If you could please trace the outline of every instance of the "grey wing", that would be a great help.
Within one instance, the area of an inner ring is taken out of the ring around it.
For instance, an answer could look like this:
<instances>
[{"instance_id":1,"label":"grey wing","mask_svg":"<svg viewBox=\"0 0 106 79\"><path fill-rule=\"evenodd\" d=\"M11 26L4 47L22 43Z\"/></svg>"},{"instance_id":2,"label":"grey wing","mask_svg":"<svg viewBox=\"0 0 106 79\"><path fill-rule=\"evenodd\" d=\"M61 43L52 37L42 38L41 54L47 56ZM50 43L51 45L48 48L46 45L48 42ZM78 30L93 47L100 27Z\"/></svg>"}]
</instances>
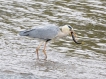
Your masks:
<instances>
[{"instance_id":1,"label":"grey wing","mask_svg":"<svg viewBox=\"0 0 106 79\"><path fill-rule=\"evenodd\" d=\"M42 27L30 30L25 32L27 34L25 35L33 38L37 38L46 40L49 39L53 39L53 38L57 36L55 35L57 35L59 31L59 27L55 26L46 26Z\"/></svg>"}]
</instances>

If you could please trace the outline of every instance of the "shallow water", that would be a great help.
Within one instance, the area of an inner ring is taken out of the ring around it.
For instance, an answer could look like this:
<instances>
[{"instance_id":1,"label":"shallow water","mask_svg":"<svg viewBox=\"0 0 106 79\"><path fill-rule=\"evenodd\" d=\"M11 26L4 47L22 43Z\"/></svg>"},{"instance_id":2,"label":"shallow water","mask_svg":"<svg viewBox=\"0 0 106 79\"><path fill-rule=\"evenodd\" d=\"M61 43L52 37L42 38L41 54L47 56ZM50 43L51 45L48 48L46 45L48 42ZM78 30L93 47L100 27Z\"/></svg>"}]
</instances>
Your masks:
<instances>
[{"instance_id":1,"label":"shallow water","mask_svg":"<svg viewBox=\"0 0 106 79\"><path fill-rule=\"evenodd\" d=\"M78 1L72 0L55 0L4 0L0 0L0 79L105 79L106 77L106 1L104 0L76 0ZM39 50L41 60L36 60L35 48L36 48L39 43L39 40L37 40L30 38L24 37L20 37L18 34L19 31L27 29L36 28L36 27L41 25L45 25L46 24L54 24L60 27L66 24L67 24L71 25L74 29L78 36L78 38L77 38L79 42L83 42L85 43L81 45L77 45L73 42L71 37L69 36L63 39L62 38L48 43L47 48L48 59L46 61L41 59L45 57L44 56L42 52L43 46L42 46L40 52Z\"/></svg>"}]
</instances>

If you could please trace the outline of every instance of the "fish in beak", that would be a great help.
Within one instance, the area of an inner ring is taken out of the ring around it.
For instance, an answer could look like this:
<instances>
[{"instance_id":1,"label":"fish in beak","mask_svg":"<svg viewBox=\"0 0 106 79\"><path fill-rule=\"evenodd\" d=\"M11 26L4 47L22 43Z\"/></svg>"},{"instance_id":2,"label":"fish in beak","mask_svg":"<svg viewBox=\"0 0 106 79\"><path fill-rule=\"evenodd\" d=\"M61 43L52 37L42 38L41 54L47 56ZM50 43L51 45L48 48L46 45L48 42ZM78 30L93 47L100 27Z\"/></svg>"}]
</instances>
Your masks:
<instances>
[{"instance_id":1,"label":"fish in beak","mask_svg":"<svg viewBox=\"0 0 106 79\"><path fill-rule=\"evenodd\" d=\"M66 28L68 26L68 29L71 30L67 33L71 33L72 38L75 43L78 44L83 44L78 42L77 42L75 38L76 36L75 32L74 32L72 27L69 25L63 26ZM64 29L63 28L63 30L64 30Z\"/></svg>"},{"instance_id":2,"label":"fish in beak","mask_svg":"<svg viewBox=\"0 0 106 79\"><path fill-rule=\"evenodd\" d=\"M77 44L83 44L78 42L77 42L75 38L75 34L72 30L71 32L71 34L73 41Z\"/></svg>"}]
</instances>

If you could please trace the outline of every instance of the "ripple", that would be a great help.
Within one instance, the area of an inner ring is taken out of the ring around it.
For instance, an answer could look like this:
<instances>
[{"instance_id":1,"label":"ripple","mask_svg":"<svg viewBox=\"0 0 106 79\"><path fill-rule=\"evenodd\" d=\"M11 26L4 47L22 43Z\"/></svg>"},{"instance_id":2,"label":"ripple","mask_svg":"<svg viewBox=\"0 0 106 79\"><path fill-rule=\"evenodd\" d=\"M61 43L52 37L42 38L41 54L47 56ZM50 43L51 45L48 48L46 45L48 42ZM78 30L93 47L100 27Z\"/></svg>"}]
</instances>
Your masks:
<instances>
[{"instance_id":1,"label":"ripple","mask_svg":"<svg viewBox=\"0 0 106 79\"><path fill-rule=\"evenodd\" d=\"M37 0L25 0L27 1L21 0L11 0L13 1L7 0L1 0L0 3L0 13L1 11L0 20L0 72L0 78L5 79L5 78L14 79L17 77L17 79L36 79L34 78L41 79L67 79L71 78L76 79L80 78L81 79L100 79L98 78L105 79L106 77L106 72L105 74L106 68L106 53L106 49L105 51L106 45L106 22L105 18L106 14L105 10L106 10L105 4L106 2L102 0L88 0L84 1L66 0L67 1L60 0L54 1L56 0L43 0L45 1ZM80 42L85 42L85 44L77 45L73 42L71 37L69 36L48 43L47 48L48 60L46 61L42 60L44 55L42 54L43 45L39 51L41 60L39 61L36 60L35 48L39 45L39 41L32 38L22 37L18 36L18 32L22 30L34 28L38 27L42 25L46 25L48 24L54 24L60 27L66 24L68 24L72 26L78 37L76 39Z\"/></svg>"}]
</instances>

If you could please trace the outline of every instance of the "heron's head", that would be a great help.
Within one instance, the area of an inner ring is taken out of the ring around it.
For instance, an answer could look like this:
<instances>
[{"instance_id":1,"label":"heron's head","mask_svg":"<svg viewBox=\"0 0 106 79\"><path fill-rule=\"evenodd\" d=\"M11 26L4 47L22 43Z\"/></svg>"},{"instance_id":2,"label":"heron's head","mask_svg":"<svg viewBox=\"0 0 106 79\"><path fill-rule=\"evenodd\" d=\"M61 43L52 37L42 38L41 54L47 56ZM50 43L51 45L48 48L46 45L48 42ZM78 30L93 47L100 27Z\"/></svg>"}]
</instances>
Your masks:
<instances>
[{"instance_id":1,"label":"heron's head","mask_svg":"<svg viewBox=\"0 0 106 79\"><path fill-rule=\"evenodd\" d=\"M71 34L72 31L73 33L73 29L70 25L66 25L62 27L62 32L66 34L67 35Z\"/></svg>"},{"instance_id":2,"label":"heron's head","mask_svg":"<svg viewBox=\"0 0 106 79\"><path fill-rule=\"evenodd\" d=\"M74 42L78 44L82 44L80 43L78 43L75 39L76 35L73 29L70 25L66 25L64 26L63 26L61 30L62 30L63 33L67 35L71 35L73 39Z\"/></svg>"}]
</instances>

